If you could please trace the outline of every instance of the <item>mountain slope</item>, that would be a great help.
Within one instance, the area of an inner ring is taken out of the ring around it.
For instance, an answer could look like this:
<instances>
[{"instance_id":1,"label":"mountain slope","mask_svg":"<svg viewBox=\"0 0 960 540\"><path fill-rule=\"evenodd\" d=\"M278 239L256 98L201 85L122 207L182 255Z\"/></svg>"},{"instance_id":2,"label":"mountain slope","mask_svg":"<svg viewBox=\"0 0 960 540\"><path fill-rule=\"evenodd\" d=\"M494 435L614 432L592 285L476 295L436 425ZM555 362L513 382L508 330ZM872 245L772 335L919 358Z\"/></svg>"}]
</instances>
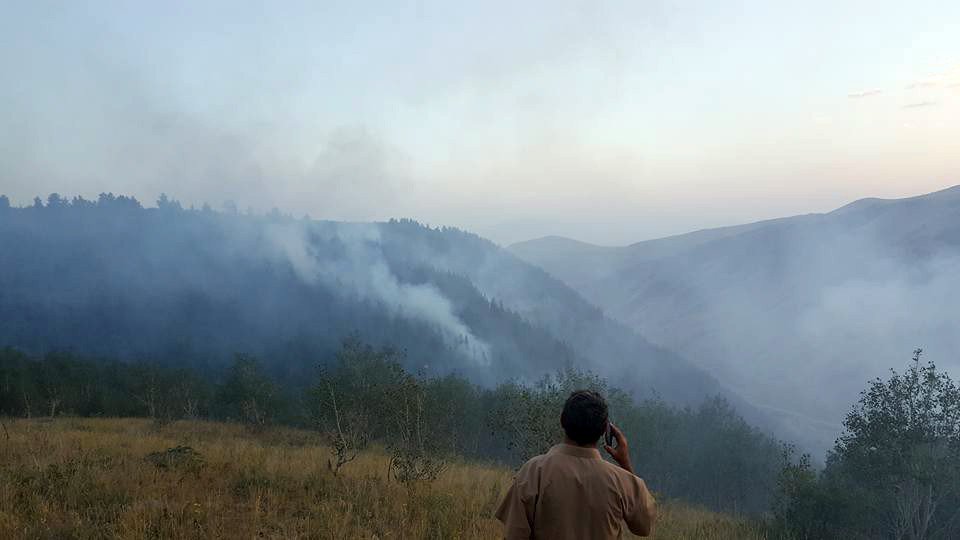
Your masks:
<instances>
[{"instance_id":1,"label":"mountain slope","mask_svg":"<svg viewBox=\"0 0 960 540\"><path fill-rule=\"evenodd\" d=\"M150 358L198 365L223 363L234 352L256 353L287 381L297 384L337 347L342 338L355 332L368 341L404 348L410 368L433 374L457 372L485 385L512 378L530 380L569 366L591 369L637 391L661 390L671 402L693 402L720 390L715 380L679 357L648 343L633 331L609 319L562 283L482 238L454 229L432 229L407 220L373 224L296 220L277 215L253 216L181 209L177 203L162 199L158 208L143 208L134 199L104 195L96 202L51 197L49 204L25 208L0 208L0 344L37 352L67 348L83 353L128 358Z\"/></svg>"},{"instance_id":2,"label":"mountain slope","mask_svg":"<svg viewBox=\"0 0 960 540\"><path fill-rule=\"evenodd\" d=\"M902 365L914 347L923 346L945 367L959 369L960 334L955 306L960 305L960 187L903 200L866 199L826 214L813 214L691 234L615 248L571 247L559 254L540 240L513 246L511 251L547 269L611 315L656 342L701 365L753 402L778 415L785 427L825 446L834 437L843 413L865 380Z\"/></svg>"}]
</instances>

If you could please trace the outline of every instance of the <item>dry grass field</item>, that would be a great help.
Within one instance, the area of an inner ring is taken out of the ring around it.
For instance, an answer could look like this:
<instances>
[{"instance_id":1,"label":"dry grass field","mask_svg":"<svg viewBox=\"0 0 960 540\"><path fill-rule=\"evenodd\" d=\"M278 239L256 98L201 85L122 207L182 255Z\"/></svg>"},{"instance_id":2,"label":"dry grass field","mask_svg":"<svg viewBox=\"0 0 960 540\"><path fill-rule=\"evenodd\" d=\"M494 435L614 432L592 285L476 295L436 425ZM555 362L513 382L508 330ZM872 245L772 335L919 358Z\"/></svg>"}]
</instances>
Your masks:
<instances>
[{"instance_id":1,"label":"dry grass field","mask_svg":"<svg viewBox=\"0 0 960 540\"><path fill-rule=\"evenodd\" d=\"M328 451L312 432L278 428L255 433L237 425L200 422L179 422L159 427L144 419L58 419L53 421L5 419L0 435L0 538L87 539L111 538L160 539L215 538L321 538L325 539L374 538L488 539L500 537L500 525L490 516L511 478L509 469L455 462L434 483L406 486L387 480L387 456L377 451L366 452L335 476L327 467ZM657 539L750 539L763 537L750 523L678 504L662 504ZM166 452L185 445L196 451Z\"/></svg>"}]
</instances>

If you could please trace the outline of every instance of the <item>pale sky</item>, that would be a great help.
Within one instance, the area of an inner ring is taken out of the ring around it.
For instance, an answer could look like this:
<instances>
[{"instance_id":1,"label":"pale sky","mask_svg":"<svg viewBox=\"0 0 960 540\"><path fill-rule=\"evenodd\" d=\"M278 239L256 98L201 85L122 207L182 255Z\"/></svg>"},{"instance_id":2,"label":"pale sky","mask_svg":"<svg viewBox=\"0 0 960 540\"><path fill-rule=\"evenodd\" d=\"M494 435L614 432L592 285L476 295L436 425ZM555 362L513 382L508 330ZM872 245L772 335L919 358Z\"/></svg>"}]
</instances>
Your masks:
<instances>
[{"instance_id":1,"label":"pale sky","mask_svg":"<svg viewBox=\"0 0 960 540\"><path fill-rule=\"evenodd\" d=\"M51 192L92 197L104 191L134 195L150 205L162 191L188 204L220 206L225 199L261 212L276 207L299 216L353 220L411 217L430 224L462 226L504 244L554 233L603 244L619 244L701 228L830 209L864 196L899 197L960 185L960 1L535 2L181 2L0 1L0 190L20 205Z\"/></svg>"}]
</instances>

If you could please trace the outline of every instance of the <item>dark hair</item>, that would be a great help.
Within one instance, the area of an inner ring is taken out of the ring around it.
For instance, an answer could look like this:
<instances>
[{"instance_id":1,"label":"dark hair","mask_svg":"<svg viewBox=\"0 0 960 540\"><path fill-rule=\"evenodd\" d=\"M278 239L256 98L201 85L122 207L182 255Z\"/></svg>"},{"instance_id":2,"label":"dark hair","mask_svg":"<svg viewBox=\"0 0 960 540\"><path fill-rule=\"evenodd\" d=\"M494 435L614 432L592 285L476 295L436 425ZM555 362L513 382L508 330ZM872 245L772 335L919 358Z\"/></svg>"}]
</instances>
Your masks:
<instances>
[{"instance_id":1,"label":"dark hair","mask_svg":"<svg viewBox=\"0 0 960 540\"><path fill-rule=\"evenodd\" d=\"M568 438L581 445L595 444L604 433L608 420L608 406L604 398L597 392L585 390L579 390L572 393L566 401L561 416L561 424Z\"/></svg>"}]
</instances>

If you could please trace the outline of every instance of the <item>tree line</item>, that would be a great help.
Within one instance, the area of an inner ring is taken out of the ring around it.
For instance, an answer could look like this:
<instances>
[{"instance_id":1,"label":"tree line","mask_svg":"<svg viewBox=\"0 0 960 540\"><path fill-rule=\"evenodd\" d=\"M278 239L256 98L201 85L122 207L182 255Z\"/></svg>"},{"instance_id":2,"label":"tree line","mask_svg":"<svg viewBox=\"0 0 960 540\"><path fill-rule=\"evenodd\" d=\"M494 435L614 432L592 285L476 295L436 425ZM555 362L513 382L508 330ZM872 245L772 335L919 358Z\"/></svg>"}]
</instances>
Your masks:
<instances>
[{"instance_id":1,"label":"tree line","mask_svg":"<svg viewBox=\"0 0 960 540\"><path fill-rule=\"evenodd\" d=\"M183 419L205 419L240 422L255 430L275 423L319 430L331 446L329 466L335 474L370 444L380 445L391 454L391 476L399 481L431 480L452 460L466 458L516 466L561 440L559 412L569 392L583 388L596 389L609 397L614 421L632 437L635 466L662 496L679 498L728 512L761 513L768 509L774 496L783 457L782 444L746 423L724 399L710 399L695 407L675 407L655 398L639 401L595 375L569 368L531 383L511 382L488 388L474 384L459 375L431 376L409 372L404 366L411 363L399 349L374 347L350 336L333 357L319 360L311 378L299 387L278 383L255 357L238 354L226 368L198 370L150 362L120 362L60 352L35 357L13 349L0 350L0 415L27 417L54 417L64 415L119 417L149 417L160 423Z\"/></svg>"},{"instance_id":2,"label":"tree line","mask_svg":"<svg viewBox=\"0 0 960 540\"><path fill-rule=\"evenodd\" d=\"M960 387L932 362L922 363L919 350L905 371L871 381L845 419L843 431L821 469L815 469L809 455L797 456L792 448L751 427L721 398L708 399L696 407L675 407L657 399L638 400L595 375L569 368L532 383L511 382L492 387L478 386L457 375L429 376L409 372L401 350L374 347L350 336L333 357L319 360L313 375L300 386L280 384L251 356L239 355L224 369L197 370L148 362L119 362L58 352L34 357L13 349L0 350L0 415L27 417L85 416L148 417L160 423L181 419L206 419L239 422L254 430L280 423L319 431L330 447L329 467L335 475L369 445L378 444L391 454L390 476L401 482L432 480L450 460L468 458L516 466L561 440L558 412L572 389L595 389L609 397L612 419L630 435L636 468L661 497L678 498L722 511L760 516L770 525L772 537L794 539L887 538L916 540L957 538L960 533Z\"/></svg>"}]
</instances>

